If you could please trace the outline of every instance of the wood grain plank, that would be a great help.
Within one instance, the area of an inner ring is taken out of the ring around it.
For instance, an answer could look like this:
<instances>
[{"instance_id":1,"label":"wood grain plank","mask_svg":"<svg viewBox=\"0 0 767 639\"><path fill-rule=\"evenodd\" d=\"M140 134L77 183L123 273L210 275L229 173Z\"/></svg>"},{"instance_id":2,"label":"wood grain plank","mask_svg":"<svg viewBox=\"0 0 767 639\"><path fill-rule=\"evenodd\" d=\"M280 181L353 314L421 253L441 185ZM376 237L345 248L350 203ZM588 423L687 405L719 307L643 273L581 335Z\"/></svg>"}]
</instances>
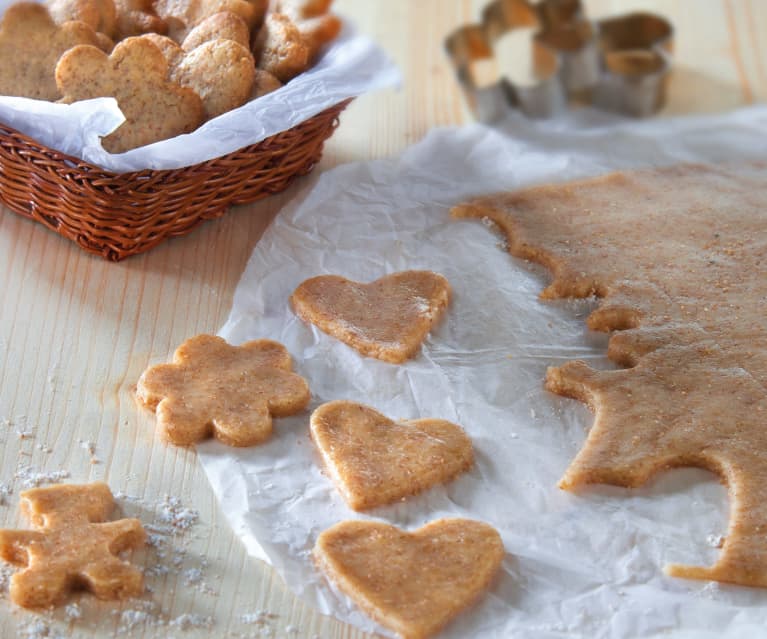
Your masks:
<instances>
[{"instance_id":1,"label":"wood grain plank","mask_svg":"<svg viewBox=\"0 0 767 639\"><path fill-rule=\"evenodd\" d=\"M200 523L175 539L182 569L148 579L155 591L146 598L156 602L171 620L184 613L215 617L213 629L187 630L141 624L129 629L119 613L135 608L135 604L104 604L82 597L83 618L69 623L60 611L52 616L55 631L70 637L236 637L257 632L290 639L362 639L369 636L319 614L295 598L268 567L248 557L220 511L192 450L170 447L155 438L153 417L134 403L134 384L147 364L165 360L182 340L201 332L215 332L225 321L239 276L264 229L282 206L313 178L302 178L283 195L253 205L238 207L219 220L202 225L189 236L168 242L148 253L115 265L84 254L70 243L27 220L0 208L0 464L0 482L14 486L14 493L0 505L0 525L23 525L16 509L21 480L13 475L26 463L41 471L68 470L72 481L104 480L133 498L122 501L126 513L151 523L165 495L174 495L200 512ZM466 108L442 49L442 40L453 28L477 18L484 0L382 0L367 2L337 0L338 10L351 17L360 30L378 40L403 70L403 88L358 98L342 116L342 125L327 146L319 171L344 162L391 156L422 138L433 127L467 122ZM677 28L676 67L666 113L715 111L742 105L750 98L766 99L767 3L757 0L696 0L697 11L690 11L690 0L587 0L587 10L593 17L630 9L654 10L669 16ZM0 599L0 637L14 637L30 617ZM158 565L158 548L150 548L136 556L150 570ZM259 625L242 624L241 615L262 611L273 613ZM185 582L185 571L201 568L207 588ZM95 442L96 464L80 442ZM34 426L34 436L21 438L15 431ZM163 565L174 557L168 546Z\"/></svg>"}]
</instances>

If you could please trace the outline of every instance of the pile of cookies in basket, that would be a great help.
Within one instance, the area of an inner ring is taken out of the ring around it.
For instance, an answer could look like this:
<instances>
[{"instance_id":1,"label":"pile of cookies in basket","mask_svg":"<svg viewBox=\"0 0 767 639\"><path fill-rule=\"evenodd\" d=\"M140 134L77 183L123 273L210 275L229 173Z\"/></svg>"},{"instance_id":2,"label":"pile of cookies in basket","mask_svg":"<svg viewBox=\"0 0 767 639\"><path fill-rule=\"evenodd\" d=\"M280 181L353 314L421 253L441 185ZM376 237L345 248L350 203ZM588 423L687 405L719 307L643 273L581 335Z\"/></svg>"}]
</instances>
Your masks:
<instances>
[{"instance_id":1,"label":"pile of cookies in basket","mask_svg":"<svg viewBox=\"0 0 767 639\"><path fill-rule=\"evenodd\" d=\"M329 12L331 0L279 0L270 7L269 0L48 0L44 3L19 2L9 6L0 23L0 95L23 97L66 103L101 97L114 97L127 120L102 141L104 148L113 154L193 131L206 121L280 87L313 65L324 45L335 39L341 28L341 19Z\"/></svg>"}]
</instances>

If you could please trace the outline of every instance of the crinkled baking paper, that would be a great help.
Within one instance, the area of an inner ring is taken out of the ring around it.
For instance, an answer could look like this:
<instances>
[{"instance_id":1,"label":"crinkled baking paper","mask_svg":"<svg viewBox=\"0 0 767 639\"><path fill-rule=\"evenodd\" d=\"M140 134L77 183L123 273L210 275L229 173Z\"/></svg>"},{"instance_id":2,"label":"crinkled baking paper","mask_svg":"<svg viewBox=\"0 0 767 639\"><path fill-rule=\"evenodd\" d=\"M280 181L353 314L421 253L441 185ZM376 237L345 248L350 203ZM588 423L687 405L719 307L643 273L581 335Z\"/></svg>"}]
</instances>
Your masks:
<instances>
[{"instance_id":1,"label":"crinkled baking paper","mask_svg":"<svg viewBox=\"0 0 767 639\"><path fill-rule=\"evenodd\" d=\"M473 438L477 467L451 483L392 506L361 515L348 509L323 470L308 433L309 412L275 421L275 433L265 445L238 450L210 441L198 447L199 456L227 517L251 554L271 563L291 589L319 610L367 630L382 631L328 584L312 564L310 553L319 532L346 518L372 518L413 529L437 517L456 516L485 520L500 530L507 553L500 576L486 597L442 632L445 638L626 639L640 637L767 637L767 591L664 577L665 563L708 564L715 561L717 538L727 531L727 492L710 473L690 468L668 472L638 491L596 486L575 494L560 491L555 484L582 444L593 417L581 403L551 395L542 388L546 367L581 358L598 367L608 367L605 335L588 332L584 322L593 301L541 302L536 296L549 279L544 270L509 256L495 230L476 221L451 221L449 207L475 195L598 174L617 169L695 161L718 162L767 157L767 108L757 107L722 116L626 123L586 110L564 121L535 123L513 116L499 130L477 126L434 130L399 158L350 164L313 177L309 185L280 213L258 243L237 288L231 313L220 334L234 343L264 337L284 342L312 389L312 409L329 400L346 399L366 403L394 418L437 417L460 423ZM328 272L365 282L402 269L433 269L448 277L455 295L444 321L432 332L418 357L400 366L368 358L294 317L287 298L303 279Z\"/></svg>"}]
</instances>

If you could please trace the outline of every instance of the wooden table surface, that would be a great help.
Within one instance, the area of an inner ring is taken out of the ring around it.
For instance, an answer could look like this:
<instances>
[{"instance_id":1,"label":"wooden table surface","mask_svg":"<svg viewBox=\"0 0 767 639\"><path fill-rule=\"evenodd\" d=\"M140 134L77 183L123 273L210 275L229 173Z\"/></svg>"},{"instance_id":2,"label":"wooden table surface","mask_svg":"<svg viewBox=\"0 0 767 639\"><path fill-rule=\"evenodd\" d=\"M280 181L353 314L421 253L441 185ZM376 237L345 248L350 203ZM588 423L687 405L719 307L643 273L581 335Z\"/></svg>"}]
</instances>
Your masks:
<instances>
[{"instance_id":1,"label":"wooden table surface","mask_svg":"<svg viewBox=\"0 0 767 639\"><path fill-rule=\"evenodd\" d=\"M226 319L238 279L255 244L274 215L306 182L298 181L283 195L232 210L223 218L138 257L114 265L87 255L66 240L0 207L0 445L0 526L26 526L17 511L19 491L45 474L64 470L71 482L107 481L115 492L123 492L122 511L154 525L153 546L135 558L147 569L150 591L142 602L104 603L78 596L79 607L36 616L13 607L4 592L0 601L0 637L207 637L356 638L369 636L334 620L322 617L291 594L269 567L249 557L220 511L193 451L162 444L155 436L153 418L134 404L134 384L147 363L165 359L185 338L204 332L216 333ZM442 50L442 39L454 27L476 19L483 2L472 0L337 0L336 7L389 52L403 71L404 87L360 98L346 111L317 171L323 171L341 163L393 155L418 140L432 127L470 121ZM668 16L676 26L675 69L665 114L718 112L767 99L767 2L762 0L586 0L592 18L627 9L655 10ZM173 536L168 533L168 516L177 518ZM6 573L0 573L0 586L6 591Z\"/></svg>"}]
</instances>

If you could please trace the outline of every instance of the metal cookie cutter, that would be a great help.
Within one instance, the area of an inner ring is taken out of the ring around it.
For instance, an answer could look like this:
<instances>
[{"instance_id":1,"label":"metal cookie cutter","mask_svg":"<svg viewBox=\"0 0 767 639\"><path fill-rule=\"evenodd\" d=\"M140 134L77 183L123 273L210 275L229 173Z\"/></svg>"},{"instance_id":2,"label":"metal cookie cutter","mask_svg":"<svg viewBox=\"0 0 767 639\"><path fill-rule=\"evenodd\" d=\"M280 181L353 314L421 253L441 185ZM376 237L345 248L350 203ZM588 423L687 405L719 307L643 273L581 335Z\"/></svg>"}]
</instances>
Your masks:
<instances>
[{"instance_id":1,"label":"metal cookie cutter","mask_svg":"<svg viewBox=\"0 0 767 639\"><path fill-rule=\"evenodd\" d=\"M673 30L669 22L662 17L647 13L635 13L595 22L586 21L580 0L495 0L484 9L480 23L461 27L446 39L445 46L471 110L480 121L489 122L500 118L514 107L533 117L551 117L562 111L571 102L581 102L629 115L642 116L652 114L663 105L670 66ZM503 54L499 50L502 39L508 32L522 28L533 29L531 63L527 79L511 78L499 68Z\"/></svg>"}]
</instances>

